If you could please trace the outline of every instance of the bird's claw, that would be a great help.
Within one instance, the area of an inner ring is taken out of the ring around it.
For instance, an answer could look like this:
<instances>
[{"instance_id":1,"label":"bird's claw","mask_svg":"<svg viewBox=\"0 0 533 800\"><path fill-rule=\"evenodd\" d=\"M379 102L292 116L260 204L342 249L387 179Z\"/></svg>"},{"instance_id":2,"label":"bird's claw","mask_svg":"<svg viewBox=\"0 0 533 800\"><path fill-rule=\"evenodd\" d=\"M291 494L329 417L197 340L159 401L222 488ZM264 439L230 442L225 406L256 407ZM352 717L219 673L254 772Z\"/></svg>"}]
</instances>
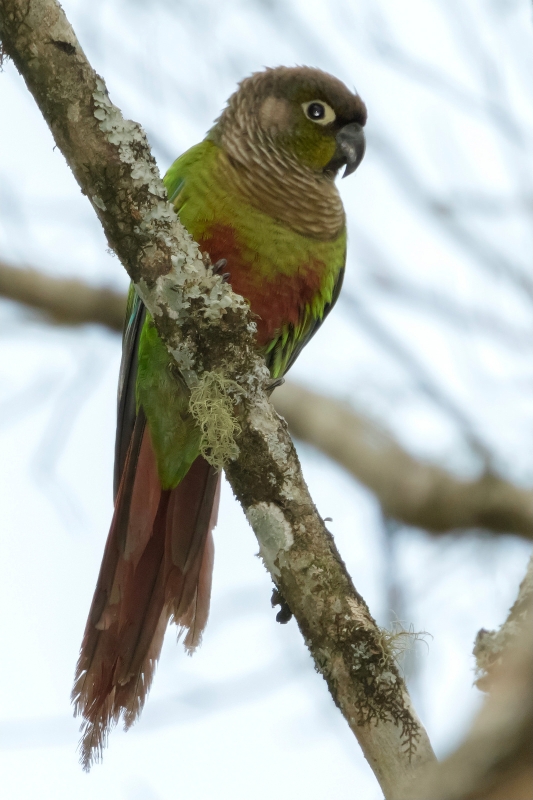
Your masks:
<instances>
[{"instance_id":1,"label":"bird's claw","mask_svg":"<svg viewBox=\"0 0 533 800\"><path fill-rule=\"evenodd\" d=\"M272 593L271 604L273 608L279 605L280 609L276 616L276 621L281 624L287 624L291 619L293 615L288 605L278 588L274 588Z\"/></svg>"},{"instance_id":2,"label":"bird's claw","mask_svg":"<svg viewBox=\"0 0 533 800\"><path fill-rule=\"evenodd\" d=\"M212 267L213 274L218 274L223 268L227 266L227 259L223 258L220 258Z\"/></svg>"},{"instance_id":3,"label":"bird's claw","mask_svg":"<svg viewBox=\"0 0 533 800\"><path fill-rule=\"evenodd\" d=\"M285 378L283 377L279 377L274 380L267 385L267 389L266 390L268 394L272 393L274 389L284 384L285 382Z\"/></svg>"},{"instance_id":4,"label":"bird's claw","mask_svg":"<svg viewBox=\"0 0 533 800\"><path fill-rule=\"evenodd\" d=\"M220 275L220 276L224 282L227 282L230 276L229 272L223 273L222 271L227 265L227 259L223 258L217 261L212 267L212 271L214 275Z\"/></svg>"}]
</instances>

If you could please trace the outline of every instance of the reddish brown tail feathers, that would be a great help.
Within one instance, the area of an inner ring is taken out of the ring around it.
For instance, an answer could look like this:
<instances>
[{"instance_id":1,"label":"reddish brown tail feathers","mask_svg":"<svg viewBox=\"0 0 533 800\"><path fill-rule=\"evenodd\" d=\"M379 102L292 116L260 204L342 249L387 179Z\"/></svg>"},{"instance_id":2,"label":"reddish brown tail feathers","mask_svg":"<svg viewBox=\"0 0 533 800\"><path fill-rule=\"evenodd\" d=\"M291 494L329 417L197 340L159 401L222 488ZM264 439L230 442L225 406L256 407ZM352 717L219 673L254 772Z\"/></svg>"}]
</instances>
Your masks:
<instances>
[{"instance_id":1,"label":"reddish brown tail feathers","mask_svg":"<svg viewBox=\"0 0 533 800\"><path fill-rule=\"evenodd\" d=\"M214 552L212 534L217 518L221 478L203 458L198 457L181 483L174 490L161 490L149 431L142 412L137 418L123 472L99 576L84 635L72 695L76 713L84 717L80 747L82 765L87 769L100 757L110 729L123 716L125 729L131 726L141 711L152 680L167 625L170 618L186 633L184 644L189 653L198 645L208 617Z\"/></svg>"}]
</instances>

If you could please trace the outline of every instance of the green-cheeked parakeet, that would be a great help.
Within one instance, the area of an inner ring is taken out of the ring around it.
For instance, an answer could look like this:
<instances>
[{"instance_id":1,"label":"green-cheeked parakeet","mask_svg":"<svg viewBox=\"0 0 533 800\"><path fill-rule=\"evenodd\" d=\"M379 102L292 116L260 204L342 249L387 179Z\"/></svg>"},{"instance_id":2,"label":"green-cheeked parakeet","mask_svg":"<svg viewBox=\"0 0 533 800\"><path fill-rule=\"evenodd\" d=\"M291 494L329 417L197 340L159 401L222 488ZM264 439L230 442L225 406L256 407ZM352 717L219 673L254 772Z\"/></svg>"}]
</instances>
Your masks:
<instances>
[{"instance_id":1,"label":"green-cheeked parakeet","mask_svg":"<svg viewBox=\"0 0 533 800\"><path fill-rule=\"evenodd\" d=\"M283 376L334 305L342 283L346 253L345 213L334 181L340 167L352 174L364 156L366 109L361 99L337 79L317 69L280 67L259 72L242 81L204 140L177 159L164 178L168 196L185 227L215 264L226 259L225 271L234 290L246 298L257 321L257 343L275 380ZM208 616L213 560L212 531L217 519L220 477L200 454L200 432L188 410L188 393L136 292L131 289L127 309L120 380L115 465L115 509L81 649L73 694L76 710L84 717L81 757L86 768L100 753L110 726L122 717L127 728L140 712L154 673L169 618L185 633L184 646L191 652L198 644Z\"/></svg>"}]
</instances>

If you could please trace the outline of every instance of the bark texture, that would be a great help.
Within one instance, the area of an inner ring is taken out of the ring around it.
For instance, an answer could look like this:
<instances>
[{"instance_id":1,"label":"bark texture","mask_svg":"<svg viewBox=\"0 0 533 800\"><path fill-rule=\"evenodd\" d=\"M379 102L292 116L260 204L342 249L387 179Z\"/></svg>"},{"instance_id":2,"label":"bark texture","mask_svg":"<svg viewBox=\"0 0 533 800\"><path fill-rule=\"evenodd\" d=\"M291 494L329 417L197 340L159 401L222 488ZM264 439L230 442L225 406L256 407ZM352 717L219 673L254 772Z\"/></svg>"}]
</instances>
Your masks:
<instances>
[{"instance_id":1,"label":"bark texture","mask_svg":"<svg viewBox=\"0 0 533 800\"><path fill-rule=\"evenodd\" d=\"M297 620L318 668L325 678L335 700L358 739L387 799L403 799L398 787L412 780L419 767L434 758L427 735L415 714L395 662L362 597L356 592L332 539L309 496L287 428L275 412L264 391L270 376L255 350L254 328L246 303L210 270L195 244L178 221L169 203L141 127L125 119L109 99L104 82L91 68L60 6L53 0L0 0L0 34L6 54L12 58L25 80L79 184L100 219L110 245L127 270L189 387L194 390L207 374L216 373L220 382L241 387L234 397L242 431L238 439L239 455L227 465L227 474L257 536L263 560Z\"/></svg>"}]
</instances>

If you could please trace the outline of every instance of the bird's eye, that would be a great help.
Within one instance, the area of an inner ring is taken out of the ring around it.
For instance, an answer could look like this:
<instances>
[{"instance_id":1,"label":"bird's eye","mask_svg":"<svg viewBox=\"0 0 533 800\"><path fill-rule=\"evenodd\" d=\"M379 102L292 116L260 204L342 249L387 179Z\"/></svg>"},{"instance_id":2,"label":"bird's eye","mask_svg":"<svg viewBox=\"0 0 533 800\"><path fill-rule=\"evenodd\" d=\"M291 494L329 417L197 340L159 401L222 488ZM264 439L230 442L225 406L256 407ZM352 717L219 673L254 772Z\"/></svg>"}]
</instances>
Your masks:
<instances>
[{"instance_id":1,"label":"bird's eye","mask_svg":"<svg viewBox=\"0 0 533 800\"><path fill-rule=\"evenodd\" d=\"M302 104L302 107L308 119L321 125L326 125L334 121L336 117L335 113L331 107L325 102L316 100L308 102Z\"/></svg>"},{"instance_id":2,"label":"bird's eye","mask_svg":"<svg viewBox=\"0 0 533 800\"><path fill-rule=\"evenodd\" d=\"M325 109L322 103L314 102L309 105L307 109L307 113L308 117L314 120L322 120L325 116Z\"/></svg>"}]
</instances>

